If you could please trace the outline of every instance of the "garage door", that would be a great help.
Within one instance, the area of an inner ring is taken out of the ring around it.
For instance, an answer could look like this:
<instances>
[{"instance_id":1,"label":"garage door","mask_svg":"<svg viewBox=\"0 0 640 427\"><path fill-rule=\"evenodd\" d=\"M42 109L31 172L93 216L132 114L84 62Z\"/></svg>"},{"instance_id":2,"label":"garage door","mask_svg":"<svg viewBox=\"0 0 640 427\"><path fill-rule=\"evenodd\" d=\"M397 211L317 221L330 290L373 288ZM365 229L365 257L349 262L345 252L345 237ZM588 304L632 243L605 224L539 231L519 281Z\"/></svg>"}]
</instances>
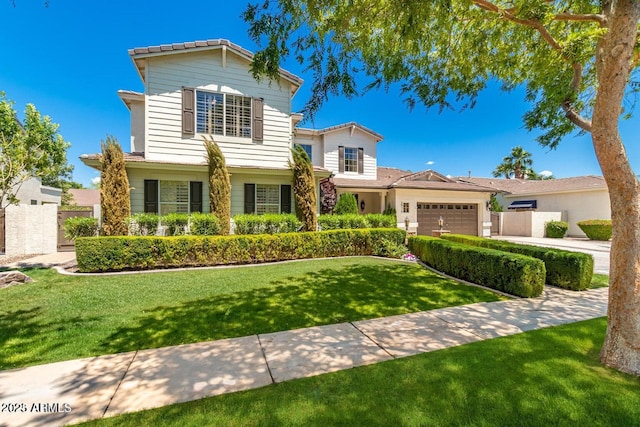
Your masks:
<instances>
[{"instance_id":1,"label":"garage door","mask_svg":"<svg viewBox=\"0 0 640 427\"><path fill-rule=\"evenodd\" d=\"M449 230L453 233L457 234L478 235L478 209L476 204L453 204L431 203L417 203L418 234L423 235L431 235L432 230L439 230L438 220L441 216L444 221L444 229Z\"/></svg>"}]
</instances>

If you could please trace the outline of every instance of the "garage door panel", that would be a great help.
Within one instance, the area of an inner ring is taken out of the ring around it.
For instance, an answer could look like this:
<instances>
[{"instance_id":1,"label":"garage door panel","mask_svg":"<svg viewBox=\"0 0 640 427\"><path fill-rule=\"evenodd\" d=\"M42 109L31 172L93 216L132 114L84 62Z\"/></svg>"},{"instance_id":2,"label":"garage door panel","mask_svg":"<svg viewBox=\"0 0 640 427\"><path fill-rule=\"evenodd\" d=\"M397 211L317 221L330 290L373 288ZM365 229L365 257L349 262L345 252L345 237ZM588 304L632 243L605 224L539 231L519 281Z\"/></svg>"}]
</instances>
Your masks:
<instances>
[{"instance_id":1,"label":"garage door panel","mask_svg":"<svg viewBox=\"0 0 640 427\"><path fill-rule=\"evenodd\" d=\"M439 229L438 221L441 216L444 221L444 228L451 231L453 233L460 234L477 235L478 225L478 214L477 205L471 204L435 203L422 202L424 203L418 203L417 217L419 225L418 230L418 234L425 235L431 235L431 231Z\"/></svg>"}]
</instances>

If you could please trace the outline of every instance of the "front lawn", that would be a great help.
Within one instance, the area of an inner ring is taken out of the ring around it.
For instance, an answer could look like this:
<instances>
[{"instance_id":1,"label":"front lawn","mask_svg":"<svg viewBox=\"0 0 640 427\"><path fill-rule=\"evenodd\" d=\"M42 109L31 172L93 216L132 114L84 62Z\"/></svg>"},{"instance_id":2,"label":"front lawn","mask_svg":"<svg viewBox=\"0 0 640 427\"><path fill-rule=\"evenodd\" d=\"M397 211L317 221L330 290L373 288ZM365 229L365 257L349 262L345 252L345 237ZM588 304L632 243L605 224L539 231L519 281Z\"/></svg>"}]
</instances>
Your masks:
<instances>
[{"instance_id":1,"label":"front lawn","mask_svg":"<svg viewBox=\"0 0 640 427\"><path fill-rule=\"evenodd\" d=\"M440 277L417 265L382 259L362 257L304 261L245 267L109 276L66 276L57 274L54 270L24 270L36 280L33 284L19 285L0 290L0 370L111 353L168 346L373 318L500 299L496 294Z\"/></svg>"},{"instance_id":2,"label":"front lawn","mask_svg":"<svg viewBox=\"0 0 640 427\"><path fill-rule=\"evenodd\" d=\"M265 387L91 422L83 426L121 426L140 425L193 427L206 425L245 426L464 426L640 426L640 379L601 366L598 356L606 328L606 318L592 320L464 345L448 349Z\"/></svg>"}]
</instances>

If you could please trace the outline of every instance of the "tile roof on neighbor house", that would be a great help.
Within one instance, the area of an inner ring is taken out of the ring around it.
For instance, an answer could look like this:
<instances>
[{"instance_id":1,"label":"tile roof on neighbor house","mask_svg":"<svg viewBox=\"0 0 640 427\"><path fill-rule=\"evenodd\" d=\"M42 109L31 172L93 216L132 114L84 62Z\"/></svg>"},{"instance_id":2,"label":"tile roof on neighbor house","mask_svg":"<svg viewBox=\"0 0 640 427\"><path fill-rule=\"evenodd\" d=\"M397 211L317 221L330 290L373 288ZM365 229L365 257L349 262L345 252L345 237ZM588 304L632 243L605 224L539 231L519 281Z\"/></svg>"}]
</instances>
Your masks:
<instances>
[{"instance_id":1,"label":"tile roof on neighbor house","mask_svg":"<svg viewBox=\"0 0 640 427\"><path fill-rule=\"evenodd\" d=\"M143 80L144 73L140 71L144 69L144 61L138 61L136 60L151 56L166 54L173 54L191 50L209 50L221 48L228 48L240 56L244 57L249 60L253 60L254 53L240 46L225 39L210 39L206 40L188 42L167 44L129 49L128 52L135 64ZM281 68L279 70L282 77L299 86L303 85L303 79L288 71Z\"/></svg>"},{"instance_id":2,"label":"tile roof on neighbor house","mask_svg":"<svg viewBox=\"0 0 640 427\"><path fill-rule=\"evenodd\" d=\"M343 129L351 127L352 131L357 128L364 132L369 134L378 140L375 142L380 142L384 137L380 134L356 122L351 121L346 123L328 127L321 129L299 128L295 128L295 132L296 131L306 134L316 135L320 135Z\"/></svg>"},{"instance_id":3,"label":"tile roof on neighbor house","mask_svg":"<svg viewBox=\"0 0 640 427\"><path fill-rule=\"evenodd\" d=\"M607 190L606 182L602 176L587 175L578 177L551 179L547 180L533 180L492 178L458 177L459 180L493 188L499 191L507 193L515 196L557 193L598 190Z\"/></svg>"},{"instance_id":4,"label":"tile roof on neighbor house","mask_svg":"<svg viewBox=\"0 0 640 427\"><path fill-rule=\"evenodd\" d=\"M494 192L495 189L446 177L435 171L431 170L427 170L414 173L409 171L386 167L377 167L377 180L338 178L333 178L335 185L341 188L386 189L396 188L415 189L447 190L456 191Z\"/></svg>"},{"instance_id":5,"label":"tile roof on neighbor house","mask_svg":"<svg viewBox=\"0 0 640 427\"><path fill-rule=\"evenodd\" d=\"M80 206L92 206L100 203L100 190L96 189L69 189L68 192L72 196L74 204Z\"/></svg>"}]
</instances>

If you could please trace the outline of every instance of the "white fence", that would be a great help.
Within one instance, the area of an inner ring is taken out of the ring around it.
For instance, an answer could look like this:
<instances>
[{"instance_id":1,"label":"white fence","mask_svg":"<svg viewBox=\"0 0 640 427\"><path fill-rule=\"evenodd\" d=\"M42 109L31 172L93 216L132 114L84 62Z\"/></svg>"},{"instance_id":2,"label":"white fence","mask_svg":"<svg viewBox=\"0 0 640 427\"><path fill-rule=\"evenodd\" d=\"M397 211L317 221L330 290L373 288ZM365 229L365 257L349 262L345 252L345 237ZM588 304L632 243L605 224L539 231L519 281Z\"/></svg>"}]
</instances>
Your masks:
<instances>
[{"instance_id":1,"label":"white fence","mask_svg":"<svg viewBox=\"0 0 640 427\"><path fill-rule=\"evenodd\" d=\"M562 218L562 212L545 212L524 211L520 212L504 212L500 213L500 234L507 236L545 237L545 223L552 221L560 221Z\"/></svg>"}]
</instances>

